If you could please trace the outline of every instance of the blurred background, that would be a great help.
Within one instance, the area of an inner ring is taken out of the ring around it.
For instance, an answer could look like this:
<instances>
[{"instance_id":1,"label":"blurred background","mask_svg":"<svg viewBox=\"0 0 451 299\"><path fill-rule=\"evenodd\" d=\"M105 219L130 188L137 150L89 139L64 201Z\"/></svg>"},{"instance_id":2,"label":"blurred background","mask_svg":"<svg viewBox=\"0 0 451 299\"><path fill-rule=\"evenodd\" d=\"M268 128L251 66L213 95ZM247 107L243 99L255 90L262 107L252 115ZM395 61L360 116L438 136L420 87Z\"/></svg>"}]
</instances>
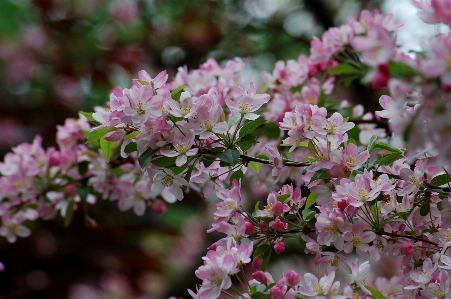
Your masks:
<instances>
[{"instance_id":1,"label":"blurred background","mask_svg":"<svg viewBox=\"0 0 451 299\"><path fill-rule=\"evenodd\" d=\"M311 37L320 35L327 28L344 23L348 15L356 17L361 9L392 11L406 24L407 30L399 32L400 42L411 48L419 47L417 36L437 33L437 27L429 28L416 18L416 11L408 0L387 1L377 0L192 0L0 0L0 157L21 142L30 142L37 133L43 136L45 145L53 145L56 124L62 124L67 117L77 117L78 110L91 111L95 105L103 105L108 99L108 91L115 86L128 87L138 71L144 69L152 76L167 69L170 79L180 66L195 68L209 57L213 57L221 63L236 56L250 60L242 77L258 81L262 70L271 71L277 60L295 59L302 53L307 54ZM9 245L5 240L0 239L0 259L7 269L0 273L0 298L63 298L84 299L107 298L166 298L173 296L188 298L186 290L199 282L194 275L207 246L213 242L216 236L206 236L205 232L212 220L205 216L209 208L196 194L192 194L181 203L169 207L166 215L158 216L149 212L142 217L137 217L131 212L119 212L115 204L100 201L89 213L98 223L97 230L85 227L82 215L76 213L73 223L66 229L59 220L32 224L33 235ZM300 248L295 248L286 254L299 253Z\"/></svg>"}]
</instances>

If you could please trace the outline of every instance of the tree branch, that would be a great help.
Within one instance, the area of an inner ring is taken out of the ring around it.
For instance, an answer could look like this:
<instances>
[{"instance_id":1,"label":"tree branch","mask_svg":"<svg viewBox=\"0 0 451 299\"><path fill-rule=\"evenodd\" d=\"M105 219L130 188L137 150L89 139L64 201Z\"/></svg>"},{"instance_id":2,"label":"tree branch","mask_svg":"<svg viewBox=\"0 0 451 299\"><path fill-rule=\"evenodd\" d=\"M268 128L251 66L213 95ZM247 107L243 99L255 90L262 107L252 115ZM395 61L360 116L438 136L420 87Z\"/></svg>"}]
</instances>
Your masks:
<instances>
[{"instance_id":1,"label":"tree branch","mask_svg":"<svg viewBox=\"0 0 451 299\"><path fill-rule=\"evenodd\" d=\"M268 160L264 159L257 158L244 155L240 155L240 159L245 162L252 162L250 161L261 163L261 164L274 165L273 161ZM311 163L299 162L287 160L284 159L283 161L283 165L285 166L294 167L306 167L311 165Z\"/></svg>"},{"instance_id":2,"label":"tree branch","mask_svg":"<svg viewBox=\"0 0 451 299\"><path fill-rule=\"evenodd\" d=\"M395 233L386 232L382 231L376 231L374 232L378 235L384 235L393 237L397 237L410 239L423 242L428 243L435 246L438 246L438 244L432 241L426 240L418 237L406 235L399 235Z\"/></svg>"}]
</instances>

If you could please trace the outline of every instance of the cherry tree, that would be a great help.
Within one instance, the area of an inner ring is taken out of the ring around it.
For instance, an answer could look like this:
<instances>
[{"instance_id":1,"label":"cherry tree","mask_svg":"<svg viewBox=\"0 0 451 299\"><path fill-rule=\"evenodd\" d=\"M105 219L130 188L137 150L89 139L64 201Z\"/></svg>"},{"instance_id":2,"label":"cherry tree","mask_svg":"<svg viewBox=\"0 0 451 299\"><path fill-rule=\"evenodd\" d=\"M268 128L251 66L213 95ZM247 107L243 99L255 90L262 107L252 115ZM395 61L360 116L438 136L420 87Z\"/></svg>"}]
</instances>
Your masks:
<instances>
[{"instance_id":1,"label":"cherry tree","mask_svg":"<svg viewBox=\"0 0 451 299\"><path fill-rule=\"evenodd\" d=\"M32 232L22 223L26 220L51 219L60 214L68 225L77 206L94 203L99 199L115 200L121 212L132 209L138 217L148 208L163 214L166 204L182 200L188 191L198 192L206 198L217 198L214 220L208 232L220 232L226 236L209 246L201 266L194 273L201 281L189 291L193 298L213 299L225 294L233 298L344 298L450 298L451 193L451 123L449 98L451 94L451 34L437 36L426 42L421 52L403 54L396 46L395 33L402 25L397 23L393 15L363 10L358 19L349 17L345 25L327 30L321 38L312 38L310 56L302 55L296 60L277 62L272 73L263 73L265 90L257 90L253 82L242 82L240 75L247 62L237 58L222 66L210 58L196 70L180 69L171 81L165 71L153 77L141 70L129 88L112 90L108 104L91 112L82 112L78 120L70 119L57 129L57 148L42 149L40 137L12 149L0 165L0 234L13 243L19 237L27 237ZM283 276L274 278L266 269L272 255L283 253L286 239L292 239L325 270L322 276L287 270ZM365 111L361 105L354 106L337 96L335 84L349 86L355 79L367 84L379 97L380 111ZM451 24L451 0L414 0L425 22ZM399 276L370 278L369 257L380 259L386 255L400 266ZM265 204L258 202L251 208L245 194L247 188L263 188L268 196ZM341 282L336 276L339 268L349 272L349 279ZM253 268L252 277L247 277L245 267L249 263ZM249 185L248 181L261 182L260 187Z\"/></svg>"}]
</instances>

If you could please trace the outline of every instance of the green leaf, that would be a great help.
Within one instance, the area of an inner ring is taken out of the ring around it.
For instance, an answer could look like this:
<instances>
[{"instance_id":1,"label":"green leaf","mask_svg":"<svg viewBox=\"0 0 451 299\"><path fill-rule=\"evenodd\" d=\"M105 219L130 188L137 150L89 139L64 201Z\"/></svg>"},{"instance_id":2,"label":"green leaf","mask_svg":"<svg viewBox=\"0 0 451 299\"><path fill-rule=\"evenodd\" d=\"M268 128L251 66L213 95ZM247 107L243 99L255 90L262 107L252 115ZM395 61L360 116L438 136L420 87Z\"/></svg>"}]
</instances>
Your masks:
<instances>
[{"instance_id":1,"label":"green leaf","mask_svg":"<svg viewBox=\"0 0 451 299\"><path fill-rule=\"evenodd\" d=\"M138 150L137 147L137 146L136 142L131 142L125 146L124 151L126 153L130 153L134 152Z\"/></svg>"},{"instance_id":2,"label":"green leaf","mask_svg":"<svg viewBox=\"0 0 451 299\"><path fill-rule=\"evenodd\" d=\"M365 286L371 293L372 297L375 299L387 299L387 297L386 297L379 291L371 287L367 286Z\"/></svg>"},{"instance_id":3,"label":"green leaf","mask_svg":"<svg viewBox=\"0 0 451 299\"><path fill-rule=\"evenodd\" d=\"M264 271L265 271L270 259L272 251L272 249L270 246L268 250L267 250L263 253L263 257L261 258L263 258L261 270Z\"/></svg>"},{"instance_id":4,"label":"green leaf","mask_svg":"<svg viewBox=\"0 0 451 299\"><path fill-rule=\"evenodd\" d=\"M305 249L306 247L306 241L301 238L303 237L300 237L299 240L298 240L302 248Z\"/></svg>"},{"instance_id":5,"label":"green leaf","mask_svg":"<svg viewBox=\"0 0 451 299\"><path fill-rule=\"evenodd\" d=\"M396 148L392 147L386 143L378 142L374 144L374 149L381 149L386 150L392 152L402 152L401 150Z\"/></svg>"},{"instance_id":6,"label":"green leaf","mask_svg":"<svg viewBox=\"0 0 451 299\"><path fill-rule=\"evenodd\" d=\"M277 124L273 122L270 122L266 124L264 128L263 133L269 139L276 139L280 138L280 135L281 131Z\"/></svg>"},{"instance_id":7,"label":"green leaf","mask_svg":"<svg viewBox=\"0 0 451 299\"><path fill-rule=\"evenodd\" d=\"M64 226L67 227L68 227L72 220L74 212L74 204L75 204L73 200L70 200L70 201L67 208L65 217L64 218Z\"/></svg>"},{"instance_id":8,"label":"green leaf","mask_svg":"<svg viewBox=\"0 0 451 299\"><path fill-rule=\"evenodd\" d=\"M309 221L313 219L316 213L316 212L309 209L304 209L302 212L302 214L304 221L308 222Z\"/></svg>"},{"instance_id":9,"label":"green leaf","mask_svg":"<svg viewBox=\"0 0 451 299\"><path fill-rule=\"evenodd\" d=\"M255 120L251 121L247 123L240 129L239 136L241 138L251 133L258 127L266 121L264 118L260 117Z\"/></svg>"},{"instance_id":10,"label":"green leaf","mask_svg":"<svg viewBox=\"0 0 451 299\"><path fill-rule=\"evenodd\" d=\"M96 121L93 117L94 116L92 116L94 112L88 112L80 111L79 113L85 117L86 117L89 122L95 125L100 125L100 122Z\"/></svg>"},{"instance_id":11,"label":"green leaf","mask_svg":"<svg viewBox=\"0 0 451 299\"><path fill-rule=\"evenodd\" d=\"M236 180L241 183L244 177L244 173L240 170L236 171L230 176L230 185L232 185L233 181Z\"/></svg>"},{"instance_id":12,"label":"green leaf","mask_svg":"<svg viewBox=\"0 0 451 299\"><path fill-rule=\"evenodd\" d=\"M316 201L318 194L314 193L310 193L306 201L305 208L305 209L309 209L312 205L316 203Z\"/></svg>"},{"instance_id":13,"label":"green leaf","mask_svg":"<svg viewBox=\"0 0 451 299\"><path fill-rule=\"evenodd\" d=\"M403 63L393 62L389 64L389 71L390 77L411 77L417 75L418 73L416 70L409 66Z\"/></svg>"},{"instance_id":14,"label":"green leaf","mask_svg":"<svg viewBox=\"0 0 451 299\"><path fill-rule=\"evenodd\" d=\"M429 201L425 201L422 205L420 209L420 214L421 216L425 216L429 214L430 210L430 203Z\"/></svg>"},{"instance_id":15,"label":"green leaf","mask_svg":"<svg viewBox=\"0 0 451 299\"><path fill-rule=\"evenodd\" d=\"M208 155L212 155L218 158L229 166L233 166L237 164L240 156L240 152L238 150L234 149L229 149L225 151L218 153L211 153Z\"/></svg>"},{"instance_id":16,"label":"green leaf","mask_svg":"<svg viewBox=\"0 0 451 299\"><path fill-rule=\"evenodd\" d=\"M350 143L357 145L358 145L356 140L352 138L349 138L347 142L347 144L352 144Z\"/></svg>"},{"instance_id":17,"label":"green leaf","mask_svg":"<svg viewBox=\"0 0 451 299\"><path fill-rule=\"evenodd\" d=\"M257 162L252 161L248 163L248 166L257 173L259 173L259 165L261 165Z\"/></svg>"},{"instance_id":18,"label":"green leaf","mask_svg":"<svg viewBox=\"0 0 451 299\"><path fill-rule=\"evenodd\" d=\"M380 166L389 166L393 164L396 160L403 158L402 152L394 152L392 153L384 156L376 163Z\"/></svg>"},{"instance_id":19,"label":"green leaf","mask_svg":"<svg viewBox=\"0 0 451 299\"><path fill-rule=\"evenodd\" d=\"M180 99L181 94L186 87L188 86L185 85L181 85L183 86L180 86L175 89L171 92L171 98L176 101L179 101Z\"/></svg>"},{"instance_id":20,"label":"green leaf","mask_svg":"<svg viewBox=\"0 0 451 299\"><path fill-rule=\"evenodd\" d=\"M147 164L152 158L156 153L158 150L153 149L149 148L141 154L138 158L138 162L141 168L144 168Z\"/></svg>"},{"instance_id":21,"label":"green leaf","mask_svg":"<svg viewBox=\"0 0 451 299\"><path fill-rule=\"evenodd\" d=\"M116 144L116 142L112 142L108 141L103 138L101 138L100 141L100 146L104 154L106 162L109 163L114 148Z\"/></svg>"},{"instance_id":22,"label":"green leaf","mask_svg":"<svg viewBox=\"0 0 451 299\"><path fill-rule=\"evenodd\" d=\"M124 135L124 139L132 139L137 138L135 137L141 133L140 131L134 131L130 133L125 136Z\"/></svg>"},{"instance_id":23,"label":"green leaf","mask_svg":"<svg viewBox=\"0 0 451 299\"><path fill-rule=\"evenodd\" d=\"M284 203L282 202L286 202L284 201L289 198L291 195L287 194L283 194L278 196L277 195L277 199L278 201Z\"/></svg>"},{"instance_id":24,"label":"green leaf","mask_svg":"<svg viewBox=\"0 0 451 299\"><path fill-rule=\"evenodd\" d=\"M258 142L257 139L257 137L253 135L249 135L245 136L238 141L238 144L243 151L244 152L248 151L252 146Z\"/></svg>"},{"instance_id":25,"label":"green leaf","mask_svg":"<svg viewBox=\"0 0 451 299\"><path fill-rule=\"evenodd\" d=\"M170 170L174 172L175 175L177 175L181 173L188 167L188 163L186 163L180 167L176 166L175 167L171 167Z\"/></svg>"},{"instance_id":26,"label":"green leaf","mask_svg":"<svg viewBox=\"0 0 451 299\"><path fill-rule=\"evenodd\" d=\"M79 163L78 164L78 171L81 176L84 176L86 173L88 169L88 167L90 163L89 161L83 161Z\"/></svg>"},{"instance_id":27,"label":"green leaf","mask_svg":"<svg viewBox=\"0 0 451 299\"><path fill-rule=\"evenodd\" d=\"M368 152L370 153L372 152L374 148L375 143L376 139L377 141L378 135L373 135L370 139L370 140L367 147Z\"/></svg>"},{"instance_id":28,"label":"green leaf","mask_svg":"<svg viewBox=\"0 0 451 299\"><path fill-rule=\"evenodd\" d=\"M441 185L448 184L450 181L451 183L451 176L448 174L441 174L436 176L431 180L431 184L438 186L443 186Z\"/></svg>"},{"instance_id":29,"label":"green leaf","mask_svg":"<svg viewBox=\"0 0 451 299\"><path fill-rule=\"evenodd\" d=\"M253 259L254 259L258 257L263 255L265 251L270 250L270 245L266 244L262 245L256 248L253 254Z\"/></svg>"},{"instance_id":30,"label":"green leaf","mask_svg":"<svg viewBox=\"0 0 451 299\"><path fill-rule=\"evenodd\" d=\"M351 65L346 63L343 63L329 69L328 70L327 72L332 75L342 75L359 74L360 72L359 70Z\"/></svg>"},{"instance_id":31,"label":"green leaf","mask_svg":"<svg viewBox=\"0 0 451 299\"><path fill-rule=\"evenodd\" d=\"M266 294L262 292L256 291L258 292L254 292L250 294L251 299L262 299L267 298L267 294Z\"/></svg>"},{"instance_id":32,"label":"green leaf","mask_svg":"<svg viewBox=\"0 0 451 299\"><path fill-rule=\"evenodd\" d=\"M330 177L328 173L327 174L327 169L322 169L315 171L315 172L310 181L311 182L316 181L314 180L325 179L330 179Z\"/></svg>"},{"instance_id":33,"label":"green leaf","mask_svg":"<svg viewBox=\"0 0 451 299\"><path fill-rule=\"evenodd\" d=\"M158 159L152 160L151 159L151 163L157 166L162 168L166 168L175 167L175 163L176 157L168 157L164 156Z\"/></svg>"},{"instance_id":34,"label":"green leaf","mask_svg":"<svg viewBox=\"0 0 451 299\"><path fill-rule=\"evenodd\" d=\"M102 128L97 130L91 131L87 139L87 142L93 142L98 140L102 138L102 137L110 130L106 127Z\"/></svg>"}]
</instances>

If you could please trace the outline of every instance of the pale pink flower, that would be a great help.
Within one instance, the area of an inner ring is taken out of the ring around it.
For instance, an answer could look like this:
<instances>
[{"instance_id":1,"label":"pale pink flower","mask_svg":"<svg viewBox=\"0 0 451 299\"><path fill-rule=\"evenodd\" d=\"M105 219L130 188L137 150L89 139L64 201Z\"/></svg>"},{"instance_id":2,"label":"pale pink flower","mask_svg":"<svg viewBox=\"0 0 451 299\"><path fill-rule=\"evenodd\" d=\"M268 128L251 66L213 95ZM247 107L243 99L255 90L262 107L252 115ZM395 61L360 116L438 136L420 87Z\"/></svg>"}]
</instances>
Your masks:
<instances>
[{"instance_id":1,"label":"pale pink flower","mask_svg":"<svg viewBox=\"0 0 451 299\"><path fill-rule=\"evenodd\" d=\"M231 112L232 116L240 116L245 119L252 120L258 119L259 115L252 112L258 111L262 105L268 102L270 98L268 94L256 94L256 90L254 85L251 81L248 85L245 90L239 88L235 88L234 92L240 95L234 100L230 99L226 99L226 103Z\"/></svg>"},{"instance_id":2,"label":"pale pink flower","mask_svg":"<svg viewBox=\"0 0 451 299\"><path fill-rule=\"evenodd\" d=\"M177 134L173 141L174 150L160 150L161 154L168 157L177 157L175 162L177 166L182 167L187 161L188 157L195 156L198 152L198 148L193 148L195 135L194 130L190 129L185 135Z\"/></svg>"},{"instance_id":3,"label":"pale pink flower","mask_svg":"<svg viewBox=\"0 0 451 299\"><path fill-rule=\"evenodd\" d=\"M347 242L344 245L343 250L346 254L352 252L353 248L356 247L356 253L360 256L365 257L369 257L369 252L370 246L367 244L371 242L376 238L376 233L369 231L365 232L364 230L366 227L365 223L361 220L357 220L352 226L352 231L348 231L343 234L343 240Z\"/></svg>"}]
</instances>

